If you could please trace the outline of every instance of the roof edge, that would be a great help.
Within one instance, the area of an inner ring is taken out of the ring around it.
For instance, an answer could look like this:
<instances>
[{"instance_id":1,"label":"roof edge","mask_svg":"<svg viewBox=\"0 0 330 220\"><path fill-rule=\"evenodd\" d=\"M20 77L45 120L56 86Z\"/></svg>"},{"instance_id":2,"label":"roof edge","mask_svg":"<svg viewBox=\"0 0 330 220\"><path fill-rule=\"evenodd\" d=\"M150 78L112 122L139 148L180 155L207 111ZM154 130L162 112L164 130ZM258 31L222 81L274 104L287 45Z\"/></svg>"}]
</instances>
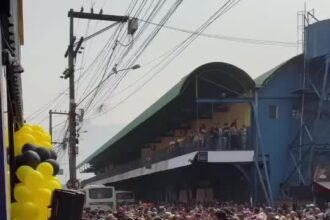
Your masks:
<instances>
[{"instance_id":1,"label":"roof edge","mask_svg":"<svg viewBox=\"0 0 330 220\"><path fill-rule=\"evenodd\" d=\"M304 56L304 54L299 54L283 62L269 70L265 72L256 78L254 79L256 87L260 88L264 86L274 77L276 73L286 66L288 64Z\"/></svg>"}]
</instances>

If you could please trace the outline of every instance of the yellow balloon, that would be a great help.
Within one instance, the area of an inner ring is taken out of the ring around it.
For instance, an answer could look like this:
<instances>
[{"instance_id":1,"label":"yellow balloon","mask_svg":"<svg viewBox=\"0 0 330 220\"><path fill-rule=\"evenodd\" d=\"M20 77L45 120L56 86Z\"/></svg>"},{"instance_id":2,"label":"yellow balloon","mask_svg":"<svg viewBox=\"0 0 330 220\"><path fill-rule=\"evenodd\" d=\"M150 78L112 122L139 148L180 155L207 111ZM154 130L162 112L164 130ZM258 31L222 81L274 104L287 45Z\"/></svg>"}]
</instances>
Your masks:
<instances>
[{"instance_id":1,"label":"yellow balloon","mask_svg":"<svg viewBox=\"0 0 330 220\"><path fill-rule=\"evenodd\" d=\"M53 175L53 171L54 173L53 167L50 163L46 162L43 162L38 165L36 170L38 171L47 179L51 178Z\"/></svg>"},{"instance_id":2,"label":"yellow balloon","mask_svg":"<svg viewBox=\"0 0 330 220\"><path fill-rule=\"evenodd\" d=\"M22 152L22 147L24 146L24 142L23 144L22 139L20 139L18 134L16 132L14 135L14 146L15 156L20 155Z\"/></svg>"},{"instance_id":3,"label":"yellow balloon","mask_svg":"<svg viewBox=\"0 0 330 220\"><path fill-rule=\"evenodd\" d=\"M47 217L50 218L51 216L51 209L48 208L47 211Z\"/></svg>"},{"instance_id":4,"label":"yellow balloon","mask_svg":"<svg viewBox=\"0 0 330 220\"><path fill-rule=\"evenodd\" d=\"M47 141L47 137L44 133L44 132L34 130L32 134L35 139L40 142L45 141Z\"/></svg>"},{"instance_id":5,"label":"yellow balloon","mask_svg":"<svg viewBox=\"0 0 330 220\"><path fill-rule=\"evenodd\" d=\"M28 134L32 134L33 130L30 126L24 125L18 130L18 132L16 133L21 134L25 134L23 133Z\"/></svg>"},{"instance_id":6,"label":"yellow balloon","mask_svg":"<svg viewBox=\"0 0 330 220\"><path fill-rule=\"evenodd\" d=\"M53 178L52 176L50 180L54 180L54 181L59 183L61 186L61 181L59 180L60 179L55 176L53 176Z\"/></svg>"},{"instance_id":7,"label":"yellow balloon","mask_svg":"<svg viewBox=\"0 0 330 220\"><path fill-rule=\"evenodd\" d=\"M24 202L26 203L22 203L21 208L20 218L25 219L34 219L38 218L39 213L39 209L36 203L32 202Z\"/></svg>"},{"instance_id":8,"label":"yellow balloon","mask_svg":"<svg viewBox=\"0 0 330 220\"><path fill-rule=\"evenodd\" d=\"M27 187L31 189L36 189L44 186L45 180L44 176L38 171L33 170L33 171L28 173L24 179L24 182L22 183L26 184Z\"/></svg>"},{"instance_id":9,"label":"yellow balloon","mask_svg":"<svg viewBox=\"0 0 330 220\"><path fill-rule=\"evenodd\" d=\"M59 180L60 179L55 176L52 177L48 180L53 180L51 181L58 183L55 185L57 185L56 189L62 189L63 188L62 185L61 181Z\"/></svg>"},{"instance_id":10,"label":"yellow balloon","mask_svg":"<svg viewBox=\"0 0 330 220\"><path fill-rule=\"evenodd\" d=\"M48 148L46 149L51 149L53 147L51 143L47 141L43 141L39 143L41 147Z\"/></svg>"},{"instance_id":11,"label":"yellow balloon","mask_svg":"<svg viewBox=\"0 0 330 220\"><path fill-rule=\"evenodd\" d=\"M28 124L25 123L22 127L26 127L32 129L33 131L32 125Z\"/></svg>"},{"instance_id":12,"label":"yellow balloon","mask_svg":"<svg viewBox=\"0 0 330 220\"><path fill-rule=\"evenodd\" d=\"M26 144L31 144L36 145L37 141L34 137L34 136L30 134L24 133L25 134L20 134L18 135L18 139L23 145L24 146Z\"/></svg>"},{"instance_id":13,"label":"yellow balloon","mask_svg":"<svg viewBox=\"0 0 330 220\"><path fill-rule=\"evenodd\" d=\"M19 218L20 216L20 212L22 209L22 204L17 202L13 202L15 203L11 203L11 208L10 206L11 212L10 210L11 214L11 217L14 218Z\"/></svg>"},{"instance_id":14,"label":"yellow balloon","mask_svg":"<svg viewBox=\"0 0 330 220\"><path fill-rule=\"evenodd\" d=\"M37 145L38 142L37 141L32 135L27 133L23 133L23 134L18 133L16 134L15 135L15 154L18 155L22 153L22 149L25 144L28 144Z\"/></svg>"},{"instance_id":15,"label":"yellow balloon","mask_svg":"<svg viewBox=\"0 0 330 220\"><path fill-rule=\"evenodd\" d=\"M19 185L14 187L14 197L17 202L21 203L25 202L29 202L33 201L33 194L31 190L24 185Z\"/></svg>"},{"instance_id":16,"label":"yellow balloon","mask_svg":"<svg viewBox=\"0 0 330 220\"><path fill-rule=\"evenodd\" d=\"M52 191L51 193L50 189L46 188L40 188L35 191L36 197L36 201L41 205L44 207L46 207L50 205L51 201Z\"/></svg>"},{"instance_id":17,"label":"yellow balloon","mask_svg":"<svg viewBox=\"0 0 330 220\"><path fill-rule=\"evenodd\" d=\"M40 210L39 217L37 220L48 220L49 219L48 216L48 208L44 207L43 206Z\"/></svg>"},{"instance_id":18,"label":"yellow balloon","mask_svg":"<svg viewBox=\"0 0 330 220\"><path fill-rule=\"evenodd\" d=\"M39 131L44 133L45 131L43 127L39 125L33 125L32 127L33 131Z\"/></svg>"},{"instance_id":19,"label":"yellow balloon","mask_svg":"<svg viewBox=\"0 0 330 220\"><path fill-rule=\"evenodd\" d=\"M46 186L49 190L50 188L50 191L54 191L56 189L62 189L62 185L57 181L53 180L50 180L46 182Z\"/></svg>"},{"instance_id":20,"label":"yellow balloon","mask_svg":"<svg viewBox=\"0 0 330 220\"><path fill-rule=\"evenodd\" d=\"M29 167L31 166L22 165L24 166L20 166L16 171L16 175L18 179L22 182L24 182L26 177L29 173L34 172L33 168Z\"/></svg>"},{"instance_id":21,"label":"yellow balloon","mask_svg":"<svg viewBox=\"0 0 330 220\"><path fill-rule=\"evenodd\" d=\"M48 132L44 132L45 137L47 137L47 141L51 142L51 136Z\"/></svg>"}]
</instances>

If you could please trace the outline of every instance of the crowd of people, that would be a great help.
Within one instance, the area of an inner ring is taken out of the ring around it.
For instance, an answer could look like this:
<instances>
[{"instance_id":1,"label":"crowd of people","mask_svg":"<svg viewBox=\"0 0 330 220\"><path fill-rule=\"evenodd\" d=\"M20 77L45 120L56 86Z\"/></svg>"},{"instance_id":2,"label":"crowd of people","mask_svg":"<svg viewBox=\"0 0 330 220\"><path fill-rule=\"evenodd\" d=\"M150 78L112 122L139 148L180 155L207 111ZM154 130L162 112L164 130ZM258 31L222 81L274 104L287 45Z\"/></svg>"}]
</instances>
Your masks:
<instances>
[{"instance_id":1,"label":"crowd of people","mask_svg":"<svg viewBox=\"0 0 330 220\"><path fill-rule=\"evenodd\" d=\"M100 209L91 210L86 208L84 211L82 220L330 220L330 202L327 209L322 210L312 204L300 208L296 206L287 206L285 204L278 208L274 208L262 206L258 207L252 207L248 205L240 205L226 202L224 203L217 203L205 205L195 205L191 207L183 205L167 205L141 204L135 205L118 207L117 211L107 211Z\"/></svg>"},{"instance_id":2,"label":"crowd of people","mask_svg":"<svg viewBox=\"0 0 330 220\"><path fill-rule=\"evenodd\" d=\"M226 123L222 126L214 126L207 128L204 123L198 129L194 130L190 130L186 132L182 135L180 135L172 140L169 144L171 149L178 147L187 145L191 145L200 147L204 147L208 146L222 150L247 150L248 128L244 125L240 128L237 127L237 121L230 124Z\"/></svg>"},{"instance_id":3,"label":"crowd of people","mask_svg":"<svg viewBox=\"0 0 330 220\"><path fill-rule=\"evenodd\" d=\"M208 126L202 124L196 129L182 130L178 130L175 132L175 136L171 138L165 148L159 148L154 144L150 145L149 148L144 148L141 153L144 160L149 161L156 155L159 154L164 155L164 150L168 153L173 153L173 152L181 154L187 151L197 148L201 150L203 149L214 150L248 150L250 145L249 142L249 127L243 124L242 126L238 127L236 121L230 124L228 123L224 123L223 126L218 125Z\"/></svg>"}]
</instances>

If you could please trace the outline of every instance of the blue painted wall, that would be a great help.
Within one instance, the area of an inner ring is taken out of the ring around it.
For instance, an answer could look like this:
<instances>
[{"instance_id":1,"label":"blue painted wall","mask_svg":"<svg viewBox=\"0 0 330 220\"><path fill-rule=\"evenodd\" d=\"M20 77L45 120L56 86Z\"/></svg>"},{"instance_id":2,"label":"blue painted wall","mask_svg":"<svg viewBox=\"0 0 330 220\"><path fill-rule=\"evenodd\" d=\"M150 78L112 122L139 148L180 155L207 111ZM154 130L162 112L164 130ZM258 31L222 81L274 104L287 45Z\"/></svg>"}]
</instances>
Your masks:
<instances>
[{"instance_id":1,"label":"blue painted wall","mask_svg":"<svg viewBox=\"0 0 330 220\"><path fill-rule=\"evenodd\" d=\"M295 107L299 107L299 96L292 92L300 87L300 74L302 70L302 59L294 59L282 67L274 74L270 81L259 90L259 120L260 124L262 141L261 143L264 149L265 153L269 155L269 162L270 180L274 199L278 199L280 196L280 185L286 178L294 166L289 155L289 146L299 130L299 119L293 118L292 115L292 111ZM273 105L278 107L278 118L274 119L270 118L269 111L269 107Z\"/></svg>"},{"instance_id":2,"label":"blue painted wall","mask_svg":"<svg viewBox=\"0 0 330 220\"><path fill-rule=\"evenodd\" d=\"M297 138L300 126L300 119L293 117L292 112L294 108L301 110L301 100L300 95L293 92L302 87L301 81L303 72L304 63L302 56L298 56L289 61L277 70L269 80L259 91L259 119L261 131L262 141L265 153L269 155L269 164L270 178L274 199L280 198L280 184L284 182L294 167L294 163L289 154L289 147L293 144L297 146L299 142ZM304 119L314 138L314 143L319 144L330 144L330 100L325 100L322 113L321 119L316 121L315 118L319 101L316 95L312 96L308 94L305 103L305 110ZM312 67L309 72L309 78L320 91L323 80L324 73L325 59ZM311 181L310 165L305 163L302 166L302 171L306 181ZM278 118L274 119L270 118L269 111L270 106L278 106ZM311 142L305 132L303 138L303 144L310 144ZM306 87L309 91L309 94L313 91L310 84L307 79ZM327 84L330 93L330 77L328 77ZM296 175L292 178L297 181L299 175Z\"/></svg>"}]
</instances>

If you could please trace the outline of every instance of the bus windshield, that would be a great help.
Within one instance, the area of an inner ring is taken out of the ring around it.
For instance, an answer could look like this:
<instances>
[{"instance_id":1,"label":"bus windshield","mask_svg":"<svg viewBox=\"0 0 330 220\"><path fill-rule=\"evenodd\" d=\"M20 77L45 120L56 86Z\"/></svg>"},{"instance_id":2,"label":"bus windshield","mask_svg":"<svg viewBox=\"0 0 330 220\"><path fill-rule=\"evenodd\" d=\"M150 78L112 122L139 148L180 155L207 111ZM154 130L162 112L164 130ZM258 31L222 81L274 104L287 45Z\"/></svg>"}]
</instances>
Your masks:
<instances>
[{"instance_id":1,"label":"bus windshield","mask_svg":"<svg viewBox=\"0 0 330 220\"><path fill-rule=\"evenodd\" d=\"M113 196L113 192L112 188L92 188L94 189L89 189L89 195L90 199L101 199L112 198Z\"/></svg>"}]
</instances>

